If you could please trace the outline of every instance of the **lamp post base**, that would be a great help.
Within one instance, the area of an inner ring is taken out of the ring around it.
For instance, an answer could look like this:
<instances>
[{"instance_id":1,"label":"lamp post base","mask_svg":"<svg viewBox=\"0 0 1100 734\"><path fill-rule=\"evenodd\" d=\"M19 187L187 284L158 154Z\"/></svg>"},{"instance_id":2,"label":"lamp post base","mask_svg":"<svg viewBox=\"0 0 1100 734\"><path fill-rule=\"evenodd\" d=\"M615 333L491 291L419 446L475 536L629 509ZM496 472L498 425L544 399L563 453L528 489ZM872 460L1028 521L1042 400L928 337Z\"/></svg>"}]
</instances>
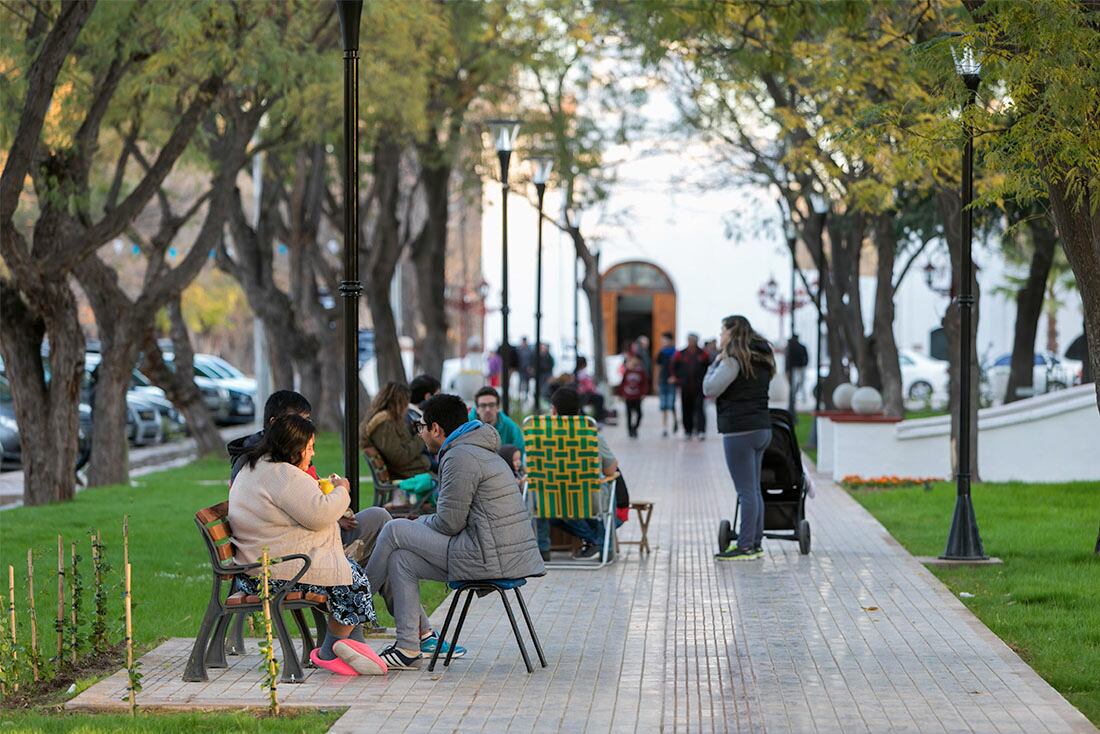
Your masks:
<instances>
[{"instance_id":1,"label":"lamp post base","mask_svg":"<svg viewBox=\"0 0 1100 734\"><path fill-rule=\"evenodd\" d=\"M985 553L977 524L970 494L958 495L951 527L945 550L940 559L947 561L984 561L989 559Z\"/></svg>"}]
</instances>

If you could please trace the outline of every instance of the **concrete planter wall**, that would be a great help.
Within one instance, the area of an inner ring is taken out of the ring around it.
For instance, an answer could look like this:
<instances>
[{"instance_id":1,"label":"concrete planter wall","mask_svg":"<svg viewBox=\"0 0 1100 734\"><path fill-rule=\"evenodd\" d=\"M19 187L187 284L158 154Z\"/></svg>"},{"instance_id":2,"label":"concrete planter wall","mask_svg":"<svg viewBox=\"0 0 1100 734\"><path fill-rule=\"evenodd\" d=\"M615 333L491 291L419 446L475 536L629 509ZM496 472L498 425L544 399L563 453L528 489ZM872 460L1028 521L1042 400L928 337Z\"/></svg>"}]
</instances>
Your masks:
<instances>
[{"instance_id":1,"label":"concrete planter wall","mask_svg":"<svg viewBox=\"0 0 1100 734\"><path fill-rule=\"evenodd\" d=\"M1085 385L979 411L979 472L984 481L1025 481L1029 482L1100 481L1100 419L1093 385ZM852 474L867 476L889 475L951 478L950 416L904 421L871 416L855 416L850 413L828 412L817 415L818 467L836 480Z\"/></svg>"}]
</instances>

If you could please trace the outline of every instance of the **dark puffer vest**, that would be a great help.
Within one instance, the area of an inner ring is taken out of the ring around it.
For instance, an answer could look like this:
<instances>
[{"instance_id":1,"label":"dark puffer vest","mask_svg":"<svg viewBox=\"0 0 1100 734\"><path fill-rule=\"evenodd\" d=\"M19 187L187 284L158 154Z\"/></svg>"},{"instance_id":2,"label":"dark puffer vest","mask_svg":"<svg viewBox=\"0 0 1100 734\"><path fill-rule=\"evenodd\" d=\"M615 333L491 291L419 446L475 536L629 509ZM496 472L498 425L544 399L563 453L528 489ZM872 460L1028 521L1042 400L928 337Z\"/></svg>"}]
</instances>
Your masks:
<instances>
[{"instance_id":1,"label":"dark puffer vest","mask_svg":"<svg viewBox=\"0 0 1100 734\"><path fill-rule=\"evenodd\" d=\"M743 365L738 376L716 400L718 431L723 434L743 432L771 428L771 421L768 405L768 396L769 386L773 372L766 359L771 352L771 346L765 341L754 341L750 346L753 356L754 373L752 377L748 376Z\"/></svg>"}]
</instances>

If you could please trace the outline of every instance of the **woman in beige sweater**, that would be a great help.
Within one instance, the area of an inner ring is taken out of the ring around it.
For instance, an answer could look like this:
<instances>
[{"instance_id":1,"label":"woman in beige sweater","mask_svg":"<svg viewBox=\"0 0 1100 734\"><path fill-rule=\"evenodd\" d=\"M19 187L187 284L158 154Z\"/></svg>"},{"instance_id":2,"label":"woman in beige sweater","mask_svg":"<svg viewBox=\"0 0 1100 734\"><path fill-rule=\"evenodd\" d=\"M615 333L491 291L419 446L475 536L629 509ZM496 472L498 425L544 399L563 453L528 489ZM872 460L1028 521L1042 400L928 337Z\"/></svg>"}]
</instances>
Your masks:
<instances>
[{"instance_id":1,"label":"woman in beige sweater","mask_svg":"<svg viewBox=\"0 0 1100 734\"><path fill-rule=\"evenodd\" d=\"M246 464L233 483L229 495L229 521L232 528L236 562L243 564L259 562L265 547L273 559L298 552L309 556L312 564L293 590L327 595L329 612L328 631L323 645L310 653L311 660L320 667L345 675L386 673L386 665L365 642L362 624L376 625L370 585L364 570L344 555L337 521L349 508L348 480L333 476L334 489L327 495L307 472L313 457L315 428L310 420L294 414L281 418L266 431L260 443L248 450ZM281 589L301 568L295 561L272 565L273 591ZM257 595L260 581L254 575L238 582L239 591Z\"/></svg>"}]
</instances>

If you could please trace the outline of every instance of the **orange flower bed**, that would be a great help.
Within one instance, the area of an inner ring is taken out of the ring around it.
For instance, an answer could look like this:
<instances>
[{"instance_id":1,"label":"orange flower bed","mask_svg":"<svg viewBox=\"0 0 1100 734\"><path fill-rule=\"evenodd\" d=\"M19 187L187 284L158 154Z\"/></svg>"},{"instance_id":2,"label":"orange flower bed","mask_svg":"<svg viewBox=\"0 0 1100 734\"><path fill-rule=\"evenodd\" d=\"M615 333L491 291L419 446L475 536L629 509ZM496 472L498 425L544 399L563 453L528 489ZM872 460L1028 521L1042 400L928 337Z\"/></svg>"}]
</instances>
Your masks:
<instances>
[{"instance_id":1,"label":"orange flower bed","mask_svg":"<svg viewBox=\"0 0 1100 734\"><path fill-rule=\"evenodd\" d=\"M894 475L886 475L874 477L864 477L857 475L847 475L839 482L845 489L889 489L922 486L928 489L933 482L941 481L937 478L905 477Z\"/></svg>"}]
</instances>

